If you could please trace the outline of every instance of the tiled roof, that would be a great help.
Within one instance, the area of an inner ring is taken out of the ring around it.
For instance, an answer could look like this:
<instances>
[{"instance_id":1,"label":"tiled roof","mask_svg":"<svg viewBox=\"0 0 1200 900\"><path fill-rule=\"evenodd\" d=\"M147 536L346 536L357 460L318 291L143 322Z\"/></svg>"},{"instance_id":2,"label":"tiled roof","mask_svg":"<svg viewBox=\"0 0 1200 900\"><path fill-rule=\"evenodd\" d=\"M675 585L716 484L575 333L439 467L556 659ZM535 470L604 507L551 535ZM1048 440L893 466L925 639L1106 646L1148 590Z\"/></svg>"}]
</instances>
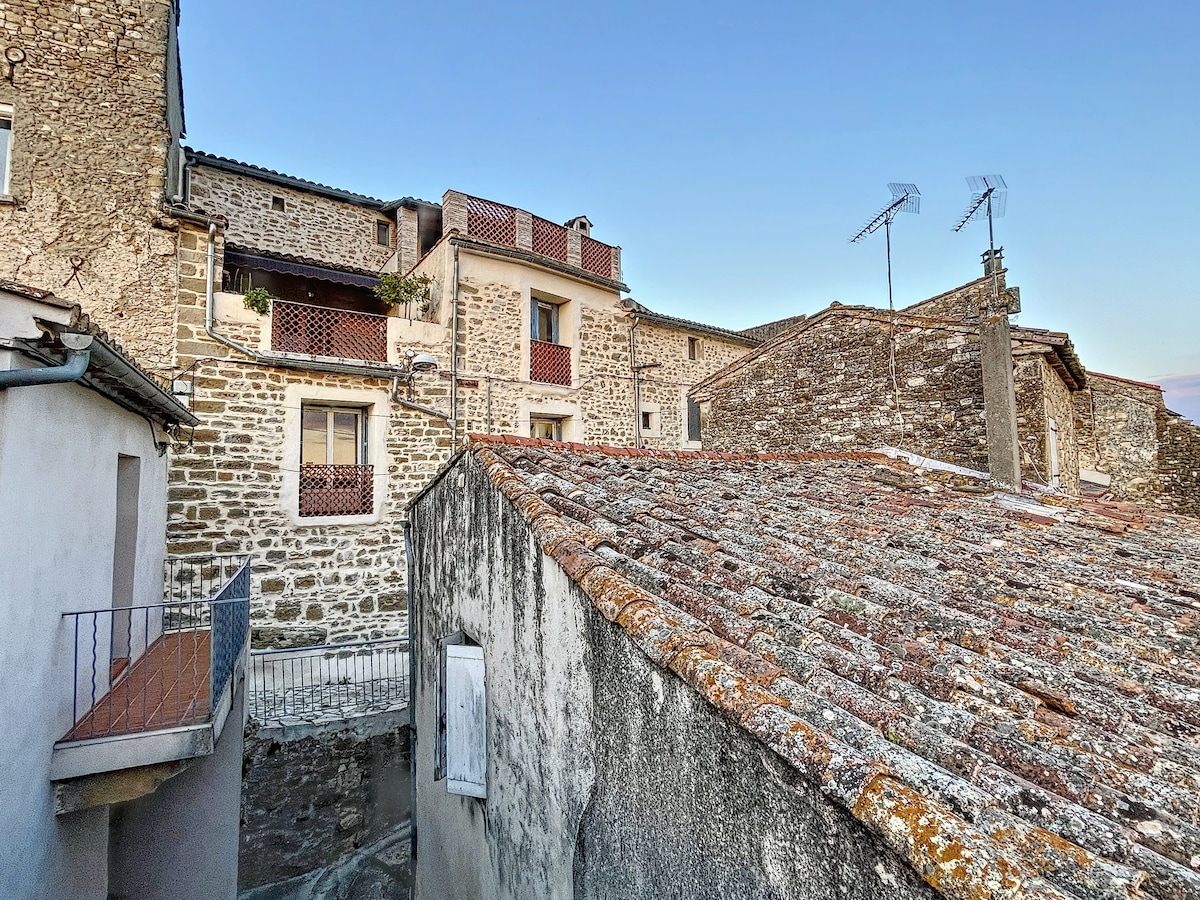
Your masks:
<instances>
[{"instance_id":1,"label":"tiled roof","mask_svg":"<svg viewBox=\"0 0 1200 900\"><path fill-rule=\"evenodd\" d=\"M886 843L945 896L968 898L1200 897L1200 520L1144 514L1129 505L1001 494L963 473L926 470L876 454L728 454L585 447L510 437L476 438L472 448L494 483L522 512L545 552L554 557L605 617L619 625L652 660L678 674L726 716L773 749Z\"/></svg>"},{"instance_id":2,"label":"tiled roof","mask_svg":"<svg viewBox=\"0 0 1200 900\"><path fill-rule=\"evenodd\" d=\"M796 326L807 318L807 314L800 314L764 323L746 329L742 329L740 333L759 341L765 341Z\"/></svg>"},{"instance_id":3,"label":"tiled roof","mask_svg":"<svg viewBox=\"0 0 1200 900\"><path fill-rule=\"evenodd\" d=\"M404 205L417 204L438 208L439 204L411 197L405 197L397 200L387 201L279 172L275 170L196 150L192 148L185 148L189 163L204 165L234 174L244 175L293 189L369 208L388 211Z\"/></svg>"},{"instance_id":4,"label":"tiled roof","mask_svg":"<svg viewBox=\"0 0 1200 900\"><path fill-rule=\"evenodd\" d=\"M709 335L749 346L755 346L760 342L758 338L745 332L741 332L660 313L651 310L630 297L621 302L623 307L629 310L633 315L653 323Z\"/></svg>"}]
</instances>

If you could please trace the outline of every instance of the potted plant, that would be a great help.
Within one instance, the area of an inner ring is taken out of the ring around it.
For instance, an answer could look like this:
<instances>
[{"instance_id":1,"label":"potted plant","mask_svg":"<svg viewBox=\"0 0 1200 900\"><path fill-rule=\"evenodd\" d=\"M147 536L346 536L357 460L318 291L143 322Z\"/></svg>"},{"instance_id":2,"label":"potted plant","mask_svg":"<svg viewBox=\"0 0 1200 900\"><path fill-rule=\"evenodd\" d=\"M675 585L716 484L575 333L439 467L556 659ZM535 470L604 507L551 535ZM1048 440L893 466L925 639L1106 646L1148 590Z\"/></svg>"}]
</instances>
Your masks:
<instances>
[{"instance_id":1,"label":"potted plant","mask_svg":"<svg viewBox=\"0 0 1200 900\"><path fill-rule=\"evenodd\" d=\"M423 316L428 313L431 302L429 287L433 282L431 275L411 273L406 275L394 273L385 273L380 276L380 284L373 289L376 297L390 309L401 305L411 312L411 306L415 304L419 314Z\"/></svg>"},{"instance_id":2,"label":"potted plant","mask_svg":"<svg viewBox=\"0 0 1200 900\"><path fill-rule=\"evenodd\" d=\"M269 312L271 300L275 298L264 288L251 288L244 294L244 304L245 308L252 310L261 315L265 315Z\"/></svg>"}]
</instances>

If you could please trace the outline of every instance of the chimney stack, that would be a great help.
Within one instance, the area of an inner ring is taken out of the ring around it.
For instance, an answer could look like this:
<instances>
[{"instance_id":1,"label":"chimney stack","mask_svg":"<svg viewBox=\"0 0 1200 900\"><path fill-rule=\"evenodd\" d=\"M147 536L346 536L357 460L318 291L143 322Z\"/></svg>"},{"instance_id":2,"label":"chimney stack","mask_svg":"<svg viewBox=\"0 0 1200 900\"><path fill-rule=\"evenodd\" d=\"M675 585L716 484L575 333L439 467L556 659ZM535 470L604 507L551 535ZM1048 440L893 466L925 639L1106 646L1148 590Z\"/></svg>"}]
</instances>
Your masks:
<instances>
[{"instance_id":1,"label":"chimney stack","mask_svg":"<svg viewBox=\"0 0 1200 900\"><path fill-rule=\"evenodd\" d=\"M1002 284L1002 251L998 249L983 253L985 275L992 276L991 284L980 299L980 336L984 408L990 476L997 483L1020 491L1021 480L1014 372L1009 318L1012 295Z\"/></svg>"},{"instance_id":2,"label":"chimney stack","mask_svg":"<svg viewBox=\"0 0 1200 900\"><path fill-rule=\"evenodd\" d=\"M996 248L998 249L985 251L982 256L985 277L1002 272L1004 268L1003 263L1003 248Z\"/></svg>"}]
</instances>

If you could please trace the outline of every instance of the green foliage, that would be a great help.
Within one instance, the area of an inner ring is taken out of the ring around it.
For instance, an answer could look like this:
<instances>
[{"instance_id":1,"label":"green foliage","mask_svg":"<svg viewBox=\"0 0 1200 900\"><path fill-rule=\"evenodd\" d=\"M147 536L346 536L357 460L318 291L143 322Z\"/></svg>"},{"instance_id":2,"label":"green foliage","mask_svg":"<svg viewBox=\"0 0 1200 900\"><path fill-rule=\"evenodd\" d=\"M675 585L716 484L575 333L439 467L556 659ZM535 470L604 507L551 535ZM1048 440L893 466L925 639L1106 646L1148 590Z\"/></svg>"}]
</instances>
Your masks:
<instances>
[{"instance_id":1,"label":"green foliage","mask_svg":"<svg viewBox=\"0 0 1200 900\"><path fill-rule=\"evenodd\" d=\"M261 315L267 314L270 309L270 303L273 298L271 294L264 288L252 288L247 290L244 296L244 304L245 308L252 310Z\"/></svg>"},{"instance_id":2,"label":"green foliage","mask_svg":"<svg viewBox=\"0 0 1200 900\"><path fill-rule=\"evenodd\" d=\"M385 273L380 276L380 283L374 290L378 299L389 307L416 305L418 310L423 314L428 310L430 301L429 288L433 281L432 277L426 274L417 274L401 275L394 273Z\"/></svg>"}]
</instances>

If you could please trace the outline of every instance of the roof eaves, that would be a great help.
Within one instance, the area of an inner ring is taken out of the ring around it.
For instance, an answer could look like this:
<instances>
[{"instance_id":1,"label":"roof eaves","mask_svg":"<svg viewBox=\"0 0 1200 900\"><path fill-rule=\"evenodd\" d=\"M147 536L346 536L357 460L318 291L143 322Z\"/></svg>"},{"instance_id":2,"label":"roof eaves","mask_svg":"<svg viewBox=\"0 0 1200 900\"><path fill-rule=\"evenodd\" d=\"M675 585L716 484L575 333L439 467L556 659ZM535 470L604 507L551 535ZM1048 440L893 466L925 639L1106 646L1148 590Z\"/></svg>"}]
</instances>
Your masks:
<instances>
[{"instance_id":1,"label":"roof eaves","mask_svg":"<svg viewBox=\"0 0 1200 900\"><path fill-rule=\"evenodd\" d=\"M596 275L588 272L530 252L487 242L474 237L467 237L455 231L442 237L449 242L483 254L501 258L519 260L610 289L620 292L628 292L628 287L622 282Z\"/></svg>"},{"instance_id":2,"label":"roof eaves","mask_svg":"<svg viewBox=\"0 0 1200 900\"><path fill-rule=\"evenodd\" d=\"M623 304L633 316L654 323L705 334L753 347L759 345L761 341L745 333L656 312L629 298Z\"/></svg>"},{"instance_id":3,"label":"roof eaves","mask_svg":"<svg viewBox=\"0 0 1200 900\"><path fill-rule=\"evenodd\" d=\"M375 210L382 211L387 204L383 200L290 175L244 162L199 151L189 147L185 149L189 165L198 164L230 173L258 179L284 187L329 198Z\"/></svg>"}]
</instances>

